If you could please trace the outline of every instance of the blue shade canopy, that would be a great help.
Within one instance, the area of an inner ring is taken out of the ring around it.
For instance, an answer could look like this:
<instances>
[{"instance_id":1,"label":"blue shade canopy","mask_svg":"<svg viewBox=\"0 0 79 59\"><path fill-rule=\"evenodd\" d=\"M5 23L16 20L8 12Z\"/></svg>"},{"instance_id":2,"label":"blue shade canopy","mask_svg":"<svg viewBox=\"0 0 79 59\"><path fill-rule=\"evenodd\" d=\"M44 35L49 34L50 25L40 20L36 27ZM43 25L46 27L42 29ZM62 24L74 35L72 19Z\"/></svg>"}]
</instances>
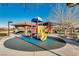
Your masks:
<instances>
[{"instance_id":1,"label":"blue shade canopy","mask_svg":"<svg viewBox=\"0 0 79 59\"><path fill-rule=\"evenodd\" d=\"M43 20L43 19L39 17L36 17L31 20L33 22L42 22Z\"/></svg>"}]
</instances>

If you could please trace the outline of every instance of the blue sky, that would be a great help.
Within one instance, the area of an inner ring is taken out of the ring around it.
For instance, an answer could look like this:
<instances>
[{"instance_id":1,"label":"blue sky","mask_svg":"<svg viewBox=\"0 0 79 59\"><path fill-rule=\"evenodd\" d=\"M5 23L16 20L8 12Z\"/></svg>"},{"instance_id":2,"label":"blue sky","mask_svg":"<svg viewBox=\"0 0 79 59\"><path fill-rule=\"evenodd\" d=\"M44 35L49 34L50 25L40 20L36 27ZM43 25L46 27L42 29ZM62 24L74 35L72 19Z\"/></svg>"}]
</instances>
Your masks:
<instances>
[{"instance_id":1,"label":"blue sky","mask_svg":"<svg viewBox=\"0 0 79 59\"><path fill-rule=\"evenodd\" d=\"M15 22L30 21L33 18L37 16L41 17L42 19L46 19L48 21L48 19L51 21L58 21L59 18L58 18L54 14L56 12L57 6L58 4L55 3L48 3L48 4L43 3L43 4L31 4L31 3L28 3L24 5L24 4L15 4L14 2L13 4L0 4L0 27L5 27L7 24L8 21L13 21L15 23ZM62 9L63 9L63 14L64 14L63 16L65 16L67 10L66 9L67 9L67 7L66 4L63 3L63 4L59 4L59 6L62 6ZM50 15L52 15L52 19ZM49 19L50 17L51 19ZM57 11L58 12L58 11ZM60 16L59 17L60 17Z\"/></svg>"}]
</instances>

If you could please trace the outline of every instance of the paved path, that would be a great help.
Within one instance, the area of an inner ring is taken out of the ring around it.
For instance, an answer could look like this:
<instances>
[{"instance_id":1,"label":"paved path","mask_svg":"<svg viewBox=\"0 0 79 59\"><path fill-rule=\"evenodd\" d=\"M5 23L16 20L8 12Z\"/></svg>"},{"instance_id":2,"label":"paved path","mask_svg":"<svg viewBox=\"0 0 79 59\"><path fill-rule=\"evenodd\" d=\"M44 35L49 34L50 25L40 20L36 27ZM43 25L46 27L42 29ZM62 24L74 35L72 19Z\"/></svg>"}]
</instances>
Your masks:
<instances>
[{"instance_id":1,"label":"paved path","mask_svg":"<svg viewBox=\"0 0 79 59\"><path fill-rule=\"evenodd\" d=\"M79 56L79 46L71 44L70 45L66 39L62 39L66 41L67 41L65 46L61 48L53 50L50 51L54 51L56 53L61 54L59 55L70 56ZM56 34L54 35L48 35L53 37L54 36L58 37L57 36L59 35Z\"/></svg>"},{"instance_id":2,"label":"paved path","mask_svg":"<svg viewBox=\"0 0 79 59\"><path fill-rule=\"evenodd\" d=\"M50 52L38 47L26 42L23 41L19 42L27 45L28 45L32 47L31 49L35 48L35 51L25 51L15 50L8 48L4 46L4 42L9 39L13 37L12 36L14 37L14 35L11 35L11 37L4 37L4 38L0 40L0 55L3 56L56 56L56 54ZM79 46L74 45L67 43L66 44L64 47L52 50L50 50L50 51L54 52L63 56L79 56ZM48 35L51 36L56 36L54 35ZM8 38L8 39L7 40L7 38ZM16 48L17 48L17 47L16 46ZM41 51L38 51L39 50Z\"/></svg>"},{"instance_id":3,"label":"paved path","mask_svg":"<svg viewBox=\"0 0 79 59\"><path fill-rule=\"evenodd\" d=\"M27 48L32 47L29 49L34 51L30 51L26 50L28 51L15 50L8 48L4 46L4 42L13 37L6 37L0 40L0 55L3 56L56 56L56 55L50 52L38 47L26 42L22 40L17 39L19 38L15 39L18 40L16 44L18 44L20 42L20 43L25 44L27 45L26 46ZM16 46L17 49L17 45ZM13 36L14 38L14 35ZM7 40L7 38L8 38L8 39ZM12 44L13 44L13 43L12 42ZM19 46L20 46L21 45L19 45ZM24 48L24 47L23 46L23 48ZM34 49L36 50L33 50ZM39 52L39 50L40 50L40 51ZM19 42L18 42L18 41L19 41ZM24 45L24 46L25 46L25 45Z\"/></svg>"}]
</instances>

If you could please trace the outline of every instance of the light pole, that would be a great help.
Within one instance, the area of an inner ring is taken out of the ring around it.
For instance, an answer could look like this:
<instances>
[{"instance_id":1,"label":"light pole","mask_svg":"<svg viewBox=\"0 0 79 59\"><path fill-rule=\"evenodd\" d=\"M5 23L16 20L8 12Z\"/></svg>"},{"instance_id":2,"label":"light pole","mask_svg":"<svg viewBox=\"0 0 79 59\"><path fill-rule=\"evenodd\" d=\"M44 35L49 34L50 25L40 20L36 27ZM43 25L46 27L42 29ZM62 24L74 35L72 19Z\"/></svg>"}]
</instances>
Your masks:
<instances>
[{"instance_id":1,"label":"light pole","mask_svg":"<svg viewBox=\"0 0 79 59\"><path fill-rule=\"evenodd\" d=\"M12 21L8 21L8 37L10 34L10 23L14 23Z\"/></svg>"}]
</instances>

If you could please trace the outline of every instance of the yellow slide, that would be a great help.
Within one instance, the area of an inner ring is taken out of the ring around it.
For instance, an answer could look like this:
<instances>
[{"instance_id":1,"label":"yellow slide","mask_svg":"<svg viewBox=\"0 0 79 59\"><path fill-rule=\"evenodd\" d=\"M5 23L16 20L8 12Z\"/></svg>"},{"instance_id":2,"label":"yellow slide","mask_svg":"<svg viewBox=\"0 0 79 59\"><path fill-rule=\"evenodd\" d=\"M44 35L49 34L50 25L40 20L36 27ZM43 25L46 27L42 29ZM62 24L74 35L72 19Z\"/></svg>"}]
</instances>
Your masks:
<instances>
[{"instance_id":1,"label":"yellow slide","mask_svg":"<svg viewBox=\"0 0 79 59\"><path fill-rule=\"evenodd\" d=\"M38 34L41 34L41 40L44 41L46 40L47 36L43 30L43 27L42 26L38 26Z\"/></svg>"}]
</instances>

